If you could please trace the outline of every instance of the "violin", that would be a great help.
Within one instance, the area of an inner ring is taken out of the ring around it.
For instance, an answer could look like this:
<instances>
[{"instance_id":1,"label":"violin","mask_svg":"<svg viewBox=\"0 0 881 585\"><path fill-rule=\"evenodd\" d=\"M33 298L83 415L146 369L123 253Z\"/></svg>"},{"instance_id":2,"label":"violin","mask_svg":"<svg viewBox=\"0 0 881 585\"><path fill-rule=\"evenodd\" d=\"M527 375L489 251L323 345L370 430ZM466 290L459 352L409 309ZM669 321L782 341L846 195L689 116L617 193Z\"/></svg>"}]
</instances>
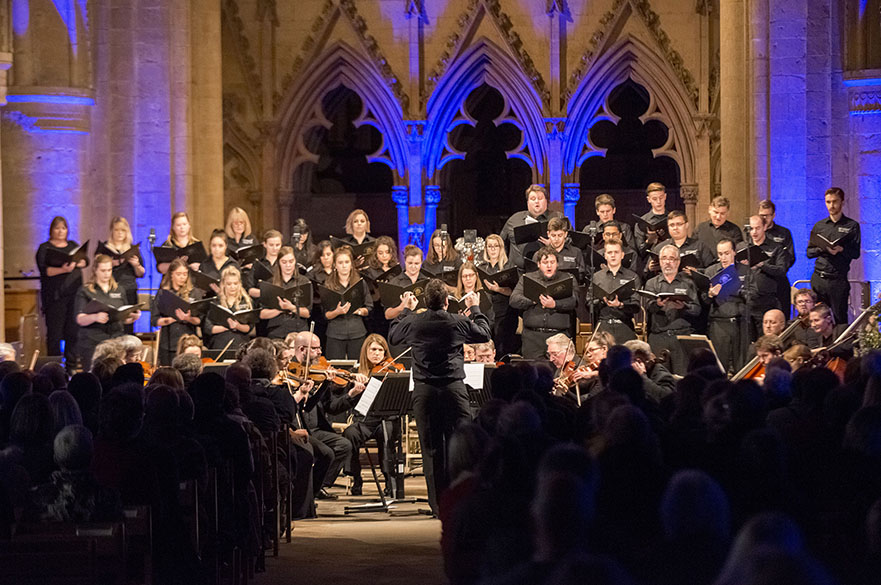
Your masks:
<instances>
[{"instance_id":1,"label":"violin","mask_svg":"<svg viewBox=\"0 0 881 585\"><path fill-rule=\"evenodd\" d=\"M579 366L577 366L573 360L565 363L561 369L560 376L554 379L555 386L570 388L575 385L577 381L574 376L578 373L584 373L596 371L598 370L598 365L586 364Z\"/></svg>"},{"instance_id":2,"label":"violin","mask_svg":"<svg viewBox=\"0 0 881 585\"><path fill-rule=\"evenodd\" d=\"M389 357L386 357L379 363L372 368L370 372L371 375L394 372L401 372L405 369L404 365L395 362L393 358Z\"/></svg>"},{"instance_id":3,"label":"violin","mask_svg":"<svg viewBox=\"0 0 881 585\"><path fill-rule=\"evenodd\" d=\"M307 367L299 362L292 361L288 364L287 371L297 377L303 379L308 379L317 382L322 382L329 379L336 385L343 386L355 380L355 374L333 368L323 355L310 365L307 373Z\"/></svg>"}]
</instances>

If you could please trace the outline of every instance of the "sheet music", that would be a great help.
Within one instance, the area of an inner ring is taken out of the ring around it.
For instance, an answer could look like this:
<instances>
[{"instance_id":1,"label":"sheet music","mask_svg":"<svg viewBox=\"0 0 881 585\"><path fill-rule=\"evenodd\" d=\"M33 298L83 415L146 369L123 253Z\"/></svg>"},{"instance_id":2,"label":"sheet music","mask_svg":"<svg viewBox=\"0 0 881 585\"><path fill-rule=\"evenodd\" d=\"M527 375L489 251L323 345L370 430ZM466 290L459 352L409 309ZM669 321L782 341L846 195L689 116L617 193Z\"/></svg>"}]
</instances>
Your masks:
<instances>
[{"instance_id":1,"label":"sheet music","mask_svg":"<svg viewBox=\"0 0 881 585\"><path fill-rule=\"evenodd\" d=\"M483 389L484 383L484 377L485 363L465 363L464 366L465 378L464 383L474 389Z\"/></svg>"},{"instance_id":2,"label":"sheet music","mask_svg":"<svg viewBox=\"0 0 881 585\"><path fill-rule=\"evenodd\" d=\"M409 373L408 392L413 392L415 386L414 385L413 372L411 367L411 369Z\"/></svg>"},{"instance_id":3,"label":"sheet music","mask_svg":"<svg viewBox=\"0 0 881 585\"><path fill-rule=\"evenodd\" d=\"M358 403L355 408L355 411L367 417L368 412L374 401L382 384L382 380L380 378L372 377L369 381L364 390Z\"/></svg>"},{"instance_id":4,"label":"sheet music","mask_svg":"<svg viewBox=\"0 0 881 585\"><path fill-rule=\"evenodd\" d=\"M524 225L526 225L539 222L539 220L529 215L527 215L524 219Z\"/></svg>"}]
</instances>

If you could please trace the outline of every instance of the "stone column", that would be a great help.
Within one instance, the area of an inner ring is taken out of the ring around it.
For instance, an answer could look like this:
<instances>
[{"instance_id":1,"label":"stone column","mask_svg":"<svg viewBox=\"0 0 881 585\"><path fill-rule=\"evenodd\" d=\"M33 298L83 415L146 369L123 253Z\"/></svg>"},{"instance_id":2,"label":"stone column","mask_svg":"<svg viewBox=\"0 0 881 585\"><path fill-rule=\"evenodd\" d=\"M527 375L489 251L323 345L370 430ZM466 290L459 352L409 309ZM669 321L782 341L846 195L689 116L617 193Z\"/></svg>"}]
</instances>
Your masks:
<instances>
[{"instance_id":1,"label":"stone column","mask_svg":"<svg viewBox=\"0 0 881 585\"><path fill-rule=\"evenodd\" d=\"M580 198L580 183L565 183L563 186L564 214L569 220L572 229L578 229L575 223L575 208Z\"/></svg>"},{"instance_id":2,"label":"stone column","mask_svg":"<svg viewBox=\"0 0 881 585\"><path fill-rule=\"evenodd\" d=\"M424 216L424 237L429 239L436 228L436 218L437 208L441 198L441 194L440 187L436 185L428 185L425 187L424 202L425 211ZM425 242L426 248L431 242Z\"/></svg>"},{"instance_id":3,"label":"stone column","mask_svg":"<svg viewBox=\"0 0 881 585\"><path fill-rule=\"evenodd\" d=\"M731 201L733 209L749 209L753 207L753 198L750 166L749 162L752 152L747 121L751 119L749 94L750 86L748 74L750 70L749 61L750 50L747 43L749 23L746 0L721 0L720 24L721 86L721 134L722 185L723 191Z\"/></svg>"},{"instance_id":4,"label":"stone column","mask_svg":"<svg viewBox=\"0 0 881 585\"><path fill-rule=\"evenodd\" d=\"M680 195L685 205L686 216L693 231L699 222L696 213L696 207L698 202L699 190L697 184L680 184Z\"/></svg>"},{"instance_id":5,"label":"stone column","mask_svg":"<svg viewBox=\"0 0 881 585\"><path fill-rule=\"evenodd\" d=\"M271 226L275 226L282 231L286 238L289 237L292 224L291 210L295 198L293 190L278 188L275 192L275 199L277 203L277 214L273 219L273 223L265 225ZM259 234L257 239L262 241L262 234Z\"/></svg>"},{"instance_id":6,"label":"stone column","mask_svg":"<svg viewBox=\"0 0 881 585\"><path fill-rule=\"evenodd\" d=\"M392 186L392 199L395 204L397 212L398 238L398 243L399 255L402 255L403 248L407 243L407 228L409 224L409 199L408 186Z\"/></svg>"}]
</instances>

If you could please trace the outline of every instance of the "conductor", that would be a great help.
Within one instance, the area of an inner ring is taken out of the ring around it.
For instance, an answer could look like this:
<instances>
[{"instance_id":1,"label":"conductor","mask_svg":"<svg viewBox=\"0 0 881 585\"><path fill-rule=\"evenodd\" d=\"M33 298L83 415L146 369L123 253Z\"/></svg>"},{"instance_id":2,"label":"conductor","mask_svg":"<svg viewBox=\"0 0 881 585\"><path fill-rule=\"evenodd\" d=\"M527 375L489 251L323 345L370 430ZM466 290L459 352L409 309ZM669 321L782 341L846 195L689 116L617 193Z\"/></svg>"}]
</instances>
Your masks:
<instances>
[{"instance_id":1,"label":"conductor","mask_svg":"<svg viewBox=\"0 0 881 585\"><path fill-rule=\"evenodd\" d=\"M389 344L412 347L413 362L412 375L414 380L413 405L422 452L423 466L427 486L429 503L433 514L437 515L439 496L449 483L446 466L446 450L453 432L458 425L470 418L468 395L464 382L464 361L463 344L488 342L491 337L491 328L487 317L479 311L479 295L471 293L465 297L466 315L447 312L448 300L447 290L442 280L432 278L425 288L426 311L418 314L413 312L419 301L409 290L401 296L406 308L390 323Z\"/></svg>"}]
</instances>

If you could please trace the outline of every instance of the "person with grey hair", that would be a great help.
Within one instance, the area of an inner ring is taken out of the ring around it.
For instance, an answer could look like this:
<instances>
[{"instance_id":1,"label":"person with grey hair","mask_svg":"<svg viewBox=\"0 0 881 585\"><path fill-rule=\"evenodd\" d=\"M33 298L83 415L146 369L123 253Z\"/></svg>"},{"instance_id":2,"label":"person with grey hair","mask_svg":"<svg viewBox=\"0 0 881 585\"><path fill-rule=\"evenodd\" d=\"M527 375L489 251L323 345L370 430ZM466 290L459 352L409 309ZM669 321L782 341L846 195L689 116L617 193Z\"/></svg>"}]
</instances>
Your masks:
<instances>
[{"instance_id":1,"label":"person with grey hair","mask_svg":"<svg viewBox=\"0 0 881 585\"><path fill-rule=\"evenodd\" d=\"M90 469L93 456L92 434L86 427L79 425L70 425L63 428L54 438L54 458L59 469L51 474L49 482L35 487L31 492L23 515L27 521L45 523L100 522L122 520L122 510L119 496L116 491L99 485Z\"/></svg>"},{"instance_id":2,"label":"person with grey hair","mask_svg":"<svg viewBox=\"0 0 881 585\"><path fill-rule=\"evenodd\" d=\"M172 367L179 371L183 379L186 388L188 388L192 382L202 371L203 366L200 358L194 355L188 354L183 354L175 357L172 362Z\"/></svg>"},{"instance_id":3,"label":"person with grey hair","mask_svg":"<svg viewBox=\"0 0 881 585\"><path fill-rule=\"evenodd\" d=\"M11 344L7 343L0 343L0 362L5 361L16 361L16 350Z\"/></svg>"}]
</instances>

